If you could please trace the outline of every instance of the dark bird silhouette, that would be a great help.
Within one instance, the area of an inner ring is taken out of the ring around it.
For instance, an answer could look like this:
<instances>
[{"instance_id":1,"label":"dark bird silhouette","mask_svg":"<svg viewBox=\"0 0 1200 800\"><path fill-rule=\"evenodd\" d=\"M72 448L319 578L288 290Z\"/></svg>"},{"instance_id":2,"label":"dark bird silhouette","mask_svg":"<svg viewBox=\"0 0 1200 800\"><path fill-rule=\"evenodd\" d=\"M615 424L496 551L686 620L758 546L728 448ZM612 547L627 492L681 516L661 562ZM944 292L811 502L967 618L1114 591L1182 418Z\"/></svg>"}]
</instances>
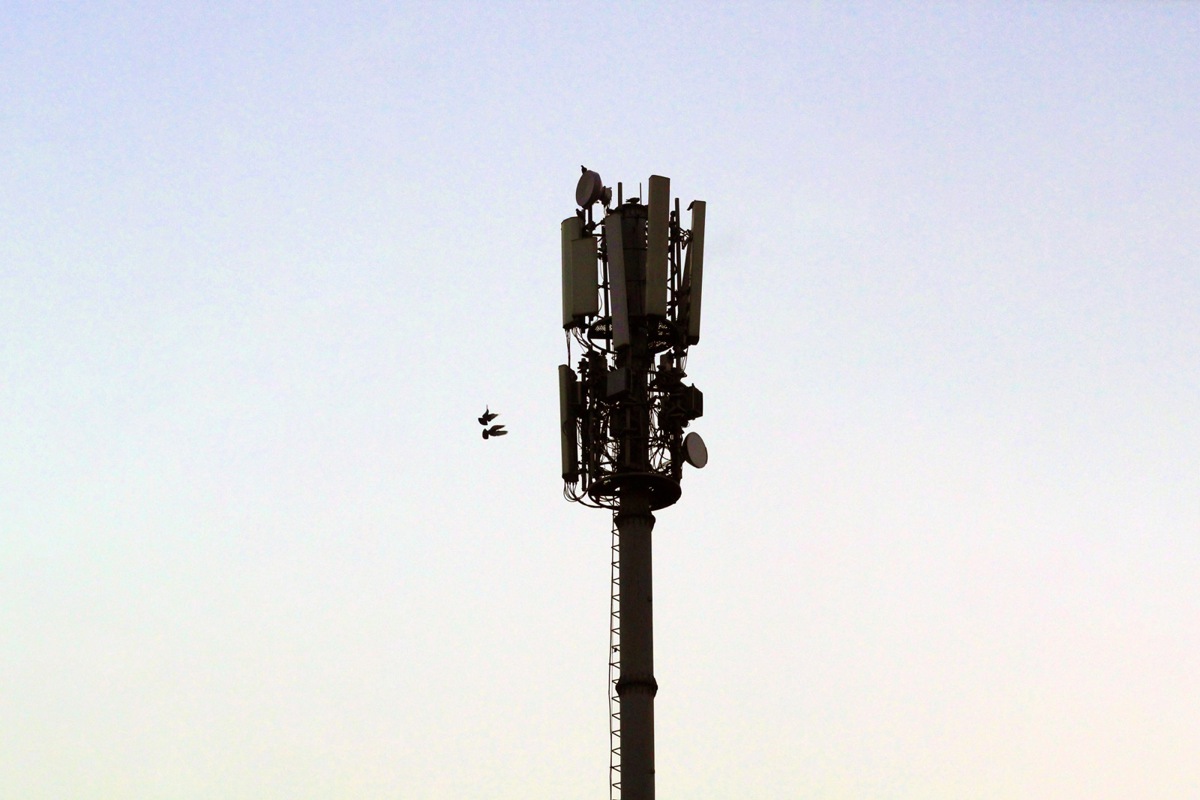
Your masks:
<instances>
[{"instance_id":1,"label":"dark bird silhouette","mask_svg":"<svg viewBox=\"0 0 1200 800\"><path fill-rule=\"evenodd\" d=\"M479 424L486 426L494 419L499 416L497 413L491 413L489 408L485 407L485 412L478 420Z\"/></svg>"},{"instance_id":2,"label":"dark bird silhouette","mask_svg":"<svg viewBox=\"0 0 1200 800\"><path fill-rule=\"evenodd\" d=\"M504 424L497 424L485 429L482 433L482 438L486 440L490 437L502 436L508 433L504 428Z\"/></svg>"}]
</instances>

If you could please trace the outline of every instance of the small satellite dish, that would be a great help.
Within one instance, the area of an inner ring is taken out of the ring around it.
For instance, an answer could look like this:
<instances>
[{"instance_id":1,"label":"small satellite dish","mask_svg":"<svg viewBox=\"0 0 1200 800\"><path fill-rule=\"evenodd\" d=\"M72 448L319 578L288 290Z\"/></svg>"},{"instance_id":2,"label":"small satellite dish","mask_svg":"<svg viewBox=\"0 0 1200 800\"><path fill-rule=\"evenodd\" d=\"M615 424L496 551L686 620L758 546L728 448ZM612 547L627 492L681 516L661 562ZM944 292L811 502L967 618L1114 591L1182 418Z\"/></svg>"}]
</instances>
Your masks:
<instances>
[{"instance_id":1,"label":"small satellite dish","mask_svg":"<svg viewBox=\"0 0 1200 800\"><path fill-rule=\"evenodd\" d=\"M708 461L708 453L706 445L700 435L694 432L687 434L683 441L684 457L689 464L698 469L704 468Z\"/></svg>"},{"instance_id":2,"label":"small satellite dish","mask_svg":"<svg viewBox=\"0 0 1200 800\"><path fill-rule=\"evenodd\" d=\"M599 201L604 200L606 206L611 199L611 190L604 187L600 175L594 171L584 168L576 189L576 202L582 208L587 208Z\"/></svg>"}]
</instances>

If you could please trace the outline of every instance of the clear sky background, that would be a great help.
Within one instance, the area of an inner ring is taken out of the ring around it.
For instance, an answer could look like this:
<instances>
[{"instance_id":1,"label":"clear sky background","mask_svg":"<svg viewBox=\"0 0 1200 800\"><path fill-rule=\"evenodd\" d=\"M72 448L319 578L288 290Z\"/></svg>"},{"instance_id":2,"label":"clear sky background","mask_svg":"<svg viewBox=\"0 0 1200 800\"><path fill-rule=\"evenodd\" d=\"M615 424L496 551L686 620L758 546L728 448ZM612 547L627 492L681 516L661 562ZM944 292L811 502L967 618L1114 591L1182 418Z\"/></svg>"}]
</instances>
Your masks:
<instances>
[{"instance_id":1,"label":"clear sky background","mask_svg":"<svg viewBox=\"0 0 1200 800\"><path fill-rule=\"evenodd\" d=\"M571 214L580 163L630 187L654 173L671 176L674 194L708 201L705 331L688 369L705 394L709 467L686 472L682 503L659 513L655 536L658 796L715 799L1196 798L1200 777L1200 5L1189 3L766 4L39 3L0 3L0 796L18 798L288 799L594 798L607 796L608 515L560 499L556 366L566 358L560 324L559 220ZM475 420L487 403L512 435L484 443Z\"/></svg>"}]
</instances>

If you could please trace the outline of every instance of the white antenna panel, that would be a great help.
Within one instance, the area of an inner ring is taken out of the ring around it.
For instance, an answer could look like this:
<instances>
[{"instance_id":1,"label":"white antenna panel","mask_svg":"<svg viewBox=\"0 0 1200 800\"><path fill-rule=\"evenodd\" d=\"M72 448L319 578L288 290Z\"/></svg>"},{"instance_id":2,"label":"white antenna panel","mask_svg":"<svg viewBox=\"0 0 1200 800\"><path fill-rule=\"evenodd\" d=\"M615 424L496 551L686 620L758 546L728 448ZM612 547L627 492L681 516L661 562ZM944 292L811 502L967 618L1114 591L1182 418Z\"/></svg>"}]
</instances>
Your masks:
<instances>
[{"instance_id":1,"label":"white antenna panel","mask_svg":"<svg viewBox=\"0 0 1200 800\"><path fill-rule=\"evenodd\" d=\"M613 348L630 345L629 305L627 291L627 274L622 225L624 220L619 209L610 213L605 217L604 224L609 270L610 309L612 316L612 344Z\"/></svg>"},{"instance_id":2,"label":"white antenna panel","mask_svg":"<svg viewBox=\"0 0 1200 800\"><path fill-rule=\"evenodd\" d=\"M655 175L650 177L647 230L647 248L644 313L649 316L665 317L667 308L670 183L669 178Z\"/></svg>"},{"instance_id":3,"label":"white antenna panel","mask_svg":"<svg viewBox=\"0 0 1200 800\"><path fill-rule=\"evenodd\" d=\"M562 221L562 280L563 328L586 324L586 318L599 314L597 266L597 246L595 237L583 233L583 223L576 215Z\"/></svg>"},{"instance_id":4,"label":"white antenna panel","mask_svg":"<svg viewBox=\"0 0 1200 800\"><path fill-rule=\"evenodd\" d=\"M576 435L576 424L578 400L578 383L574 371L567 365L560 365L558 369L560 396L560 428L562 463L562 478L566 481L572 483L579 479L578 460L578 445Z\"/></svg>"}]
</instances>

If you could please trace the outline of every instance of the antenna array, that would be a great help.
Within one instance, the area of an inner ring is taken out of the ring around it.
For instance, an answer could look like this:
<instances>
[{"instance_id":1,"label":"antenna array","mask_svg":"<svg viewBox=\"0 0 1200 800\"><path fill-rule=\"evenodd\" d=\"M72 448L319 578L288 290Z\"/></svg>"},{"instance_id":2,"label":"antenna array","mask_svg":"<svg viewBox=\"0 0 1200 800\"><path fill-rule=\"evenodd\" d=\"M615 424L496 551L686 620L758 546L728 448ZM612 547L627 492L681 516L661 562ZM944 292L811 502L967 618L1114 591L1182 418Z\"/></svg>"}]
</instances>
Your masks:
<instances>
[{"instance_id":1,"label":"antenna array","mask_svg":"<svg viewBox=\"0 0 1200 800\"><path fill-rule=\"evenodd\" d=\"M684 381L688 347L699 342L703 285L705 202L696 200L688 206L690 227L682 227L679 200L671 204L669 178L650 176L647 205L634 197L611 207L611 190L600 187L599 175L586 170L576 196L583 208L562 222L563 327L567 334L569 359L574 343L581 353L575 369L568 364L559 366L562 472L566 498L589 506L617 508L622 488L636 484L649 490L652 510L672 505L680 496L684 428L703 414L703 393ZM593 206L604 201L602 219L593 217Z\"/></svg>"}]
</instances>

